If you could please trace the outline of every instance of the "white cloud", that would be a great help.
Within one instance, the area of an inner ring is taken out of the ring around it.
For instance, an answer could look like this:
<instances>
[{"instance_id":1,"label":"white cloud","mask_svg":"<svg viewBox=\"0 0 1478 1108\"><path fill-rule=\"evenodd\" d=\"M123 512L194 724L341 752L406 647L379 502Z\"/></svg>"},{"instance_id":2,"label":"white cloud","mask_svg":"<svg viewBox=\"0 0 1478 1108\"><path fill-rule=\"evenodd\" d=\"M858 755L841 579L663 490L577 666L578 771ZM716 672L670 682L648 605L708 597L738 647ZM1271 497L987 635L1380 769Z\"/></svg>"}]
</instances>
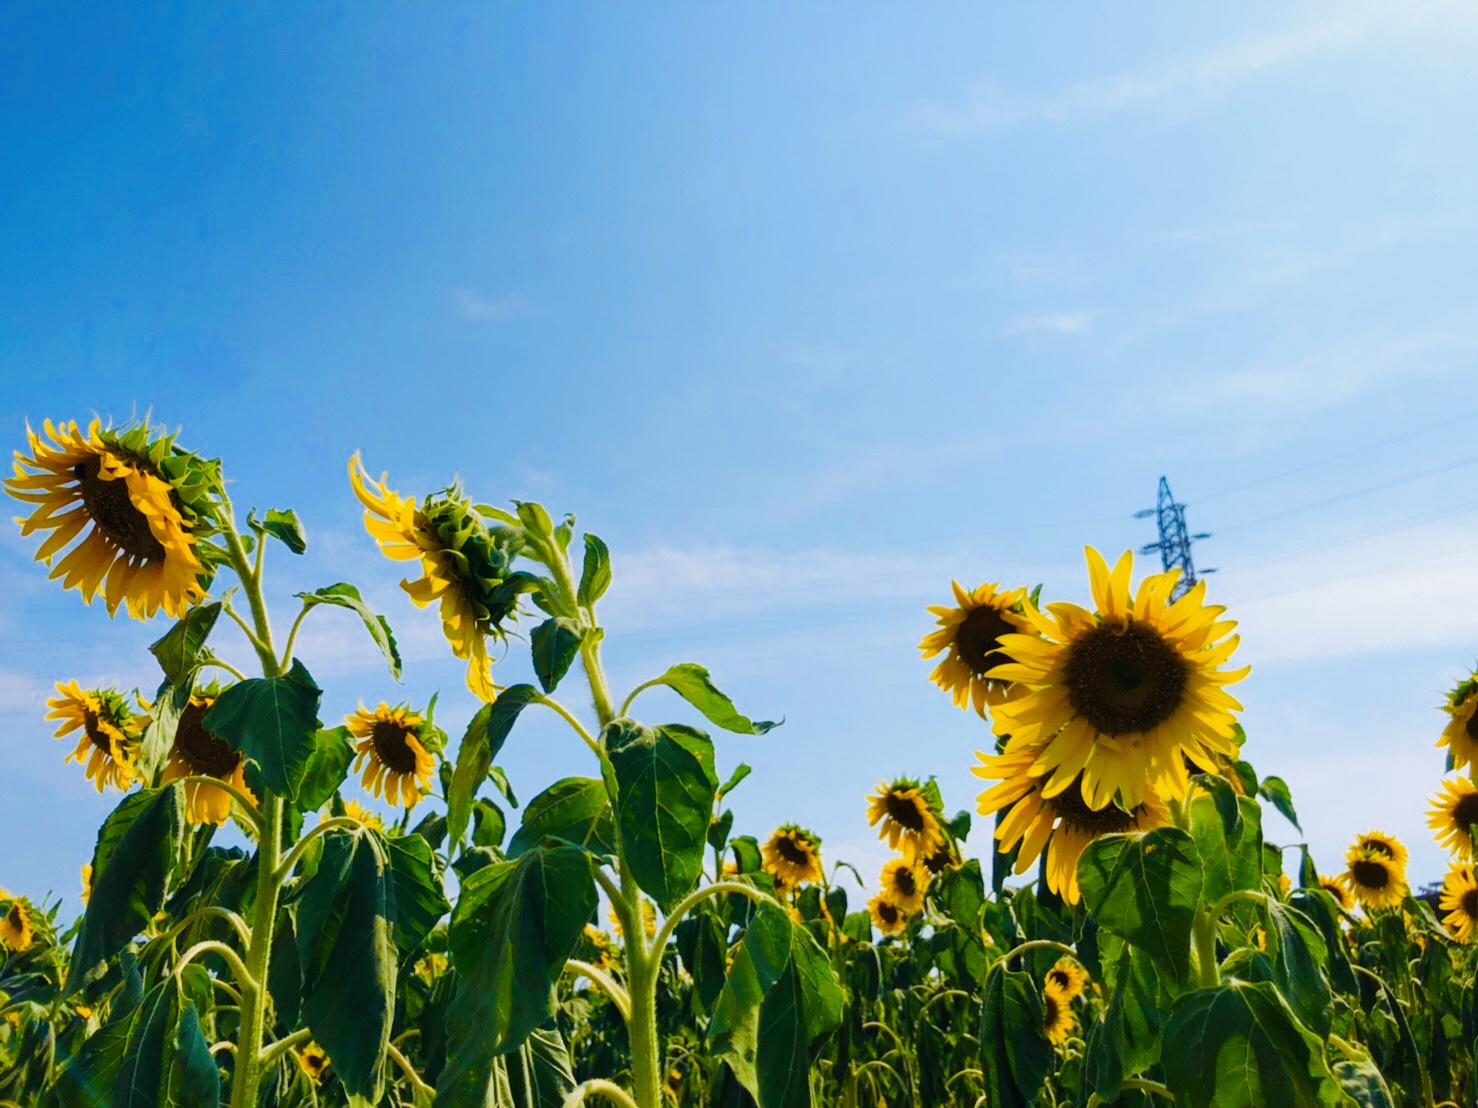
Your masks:
<instances>
[{"instance_id":1,"label":"white cloud","mask_svg":"<svg viewBox=\"0 0 1478 1108\"><path fill-rule=\"evenodd\" d=\"M1084 312L1059 312L1021 317L1009 322L1004 329L1005 335L1041 333L1074 334L1085 331L1091 324L1094 317L1092 313Z\"/></svg>"},{"instance_id":2,"label":"white cloud","mask_svg":"<svg viewBox=\"0 0 1478 1108\"><path fill-rule=\"evenodd\" d=\"M466 289L457 289L454 294L456 304L461 314L468 319L483 322L491 322L504 320L527 314L529 306L523 298L516 296L497 298L488 298L472 290Z\"/></svg>"}]
</instances>

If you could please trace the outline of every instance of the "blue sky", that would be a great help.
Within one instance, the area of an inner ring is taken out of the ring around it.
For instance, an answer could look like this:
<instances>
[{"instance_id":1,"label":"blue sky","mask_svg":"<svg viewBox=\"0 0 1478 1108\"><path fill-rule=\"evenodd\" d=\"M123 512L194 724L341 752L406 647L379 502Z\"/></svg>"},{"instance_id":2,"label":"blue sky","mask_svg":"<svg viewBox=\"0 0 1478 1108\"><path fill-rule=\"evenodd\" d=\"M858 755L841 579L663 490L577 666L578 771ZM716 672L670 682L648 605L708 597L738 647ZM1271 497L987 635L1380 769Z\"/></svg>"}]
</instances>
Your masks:
<instances>
[{"instance_id":1,"label":"blue sky","mask_svg":"<svg viewBox=\"0 0 1478 1108\"><path fill-rule=\"evenodd\" d=\"M755 765L733 800L743 832L806 822L870 877L884 857L864 822L862 796L882 776L937 774L950 807L973 807L972 751L990 736L933 689L915 647L951 580L1044 584L1047 598L1085 599L1084 543L1115 552L1153 540L1150 522L1134 519L1165 473L1200 531L1215 599L1242 621L1248 759L1289 781L1317 858L1331 870L1351 835L1375 825L1407 839L1414 881L1437 880L1444 863L1423 822L1442 769L1437 704L1478 653L1478 266L1478 16L1457 2L1121 6L649 5L284 5L136 10L15 4L0 12L0 427L18 447L27 421L152 411L198 449L224 457L241 505L296 506L310 530L308 557L273 553L278 621L292 618L291 591L346 579L360 583L390 617L407 651L407 681L397 688L347 617L315 621L299 653L325 686L326 719L366 702L442 694L438 719L457 733L473 708L431 615L414 610L360 528L343 467L356 448L402 492L424 493L458 473L481 500L534 499L576 514L614 549L607 661L626 687L680 660L704 662L745 712L789 722L764 738L719 737L721 767ZM13 528L0 539L0 803L27 846L6 852L0 884L72 897L108 799L91 793L40 716L54 680L155 685L146 645L165 628L114 621L52 587ZM546 720L518 729L503 760L523 797L587 766L582 748ZM648 719L682 708L651 693ZM515 649L499 678L527 674ZM1270 817L1271 839L1299 837Z\"/></svg>"}]
</instances>

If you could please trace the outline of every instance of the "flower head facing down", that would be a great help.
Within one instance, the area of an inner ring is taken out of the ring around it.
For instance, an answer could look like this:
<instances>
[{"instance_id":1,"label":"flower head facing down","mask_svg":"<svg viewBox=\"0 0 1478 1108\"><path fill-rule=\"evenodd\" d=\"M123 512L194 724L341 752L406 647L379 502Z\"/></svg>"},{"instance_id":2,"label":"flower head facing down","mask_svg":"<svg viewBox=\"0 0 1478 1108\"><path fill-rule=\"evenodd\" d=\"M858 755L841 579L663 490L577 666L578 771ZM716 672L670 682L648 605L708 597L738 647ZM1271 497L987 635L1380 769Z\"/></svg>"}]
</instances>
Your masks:
<instances>
[{"instance_id":1,"label":"flower head facing down","mask_svg":"<svg viewBox=\"0 0 1478 1108\"><path fill-rule=\"evenodd\" d=\"M200 695L192 695L180 715L161 781L165 783L188 777L208 777L217 779L252 797L245 781L243 756L225 740L208 729L203 722L215 700L215 694L207 690ZM184 784L186 803L186 818L193 823L223 824L230 816L233 800L232 793L203 781L188 781Z\"/></svg>"},{"instance_id":2,"label":"flower head facing down","mask_svg":"<svg viewBox=\"0 0 1478 1108\"><path fill-rule=\"evenodd\" d=\"M9 495L34 506L30 516L18 519L23 535L50 531L36 555L68 589L77 588L88 605L100 592L111 617L123 605L134 618L148 619L161 610L178 619L202 596L209 573L197 550L197 531L203 521L195 509L207 507L197 479L208 464L176 450L171 440L140 426L120 432L104 430L97 419L83 433L75 422L54 425L49 419L43 424L44 437L27 427L30 454L17 451L13 477L3 482Z\"/></svg>"},{"instance_id":3,"label":"flower head facing down","mask_svg":"<svg viewBox=\"0 0 1478 1108\"><path fill-rule=\"evenodd\" d=\"M1436 745L1448 749L1453 769L1469 768L1471 772L1478 772L1478 673L1474 673L1450 692L1445 709L1450 717Z\"/></svg>"},{"instance_id":4,"label":"flower head facing down","mask_svg":"<svg viewBox=\"0 0 1478 1108\"><path fill-rule=\"evenodd\" d=\"M30 948L34 940L34 931L29 904L19 897L12 897L3 890L0 890L0 947L14 953L23 953Z\"/></svg>"},{"instance_id":5,"label":"flower head facing down","mask_svg":"<svg viewBox=\"0 0 1478 1108\"><path fill-rule=\"evenodd\" d=\"M893 935L901 933L907 928L909 915L895 903L884 893L879 893L868 901L868 911L873 924L883 935Z\"/></svg>"},{"instance_id":6,"label":"flower head facing down","mask_svg":"<svg viewBox=\"0 0 1478 1108\"><path fill-rule=\"evenodd\" d=\"M83 690L76 681L55 685L59 696L48 700L46 719L60 721L55 734L58 739L80 730L75 749L64 759L84 765L86 778L93 782L98 792L110 785L126 791L136 776L135 764L143 718L132 715L123 697L111 689Z\"/></svg>"},{"instance_id":7,"label":"flower head facing down","mask_svg":"<svg viewBox=\"0 0 1478 1108\"><path fill-rule=\"evenodd\" d=\"M931 606L928 611L937 617L938 629L925 636L918 646L925 660L947 652L930 675L935 684L951 694L954 704L962 709L972 705L977 713L984 717L987 705L999 704L1005 697L1011 683L986 676L992 669L1014 660L1002 647L1002 636L1031 633L1031 624L1021 613L1026 594L1022 588L1002 592L996 583L983 584L973 590L966 590L956 581L951 581L956 606Z\"/></svg>"},{"instance_id":8,"label":"flower head facing down","mask_svg":"<svg viewBox=\"0 0 1478 1108\"><path fill-rule=\"evenodd\" d=\"M786 824L776 829L760 849L764 870L775 878L778 886L794 887L809 882L819 882L823 880L820 852L821 839L813 833L794 824Z\"/></svg>"},{"instance_id":9,"label":"flower head facing down","mask_svg":"<svg viewBox=\"0 0 1478 1108\"><path fill-rule=\"evenodd\" d=\"M1078 1018L1071 1006L1071 998L1050 983L1042 991L1042 1001L1045 1035L1054 1046L1061 1046L1078 1031Z\"/></svg>"},{"instance_id":10,"label":"flower head facing down","mask_svg":"<svg viewBox=\"0 0 1478 1108\"><path fill-rule=\"evenodd\" d=\"M908 778L899 778L891 782L880 782L875 791L867 797L867 816L869 825L879 827L879 838L887 842L891 849L911 859L931 856L946 843L946 836L940 824L939 818L927 799L919 782Z\"/></svg>"},{"instance_id":11,"label":"flower head facing down","mask_svg":"<svg viewBox=\"0 0 1478 1108\"><path fill-rule=\"evenodd\" d=\"M362 706L346 720L347 729L358 741L354 768L357 773L364 766L362 785L374 796L383 796L388 803L412 808L430 787L430 776L436 763L427 748L440 749L440 736L426 719L404 707L392 707L383 702L371 712Z\"/></svg>"}]
</instances>

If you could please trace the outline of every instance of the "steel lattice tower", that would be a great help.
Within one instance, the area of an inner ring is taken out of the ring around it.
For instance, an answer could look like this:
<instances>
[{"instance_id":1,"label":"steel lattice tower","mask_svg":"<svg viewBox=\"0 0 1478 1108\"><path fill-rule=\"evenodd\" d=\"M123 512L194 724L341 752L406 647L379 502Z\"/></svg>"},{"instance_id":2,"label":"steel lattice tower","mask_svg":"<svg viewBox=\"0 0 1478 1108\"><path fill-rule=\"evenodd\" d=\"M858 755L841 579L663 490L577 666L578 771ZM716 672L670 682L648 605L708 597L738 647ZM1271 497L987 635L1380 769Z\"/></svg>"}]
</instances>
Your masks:
<instances>
[{"instance_id":1,"label":"steel lattice tower","mask_svg":"<svg viewBox=\"0 0 1478 1108\"><path fill-rule=\"evenodd\" d=\"M1141 556L1159 551L1164 570L1179 569L1182 573L1171 593L1172 601L1186 593L1197 582L1198 576L1192 559L1191 544L1195 541L1211 537L1210 533L1189 534L1185 519L1185 504L1175 501L1166 478L1162 476L1158 485L1157 507L1135 513L1135 518L1157 517L1159 541L1143 546L1140 551ZM1214 568L1201 570L1201 575L1216 572Z\"/></svg>"}]
</instances>

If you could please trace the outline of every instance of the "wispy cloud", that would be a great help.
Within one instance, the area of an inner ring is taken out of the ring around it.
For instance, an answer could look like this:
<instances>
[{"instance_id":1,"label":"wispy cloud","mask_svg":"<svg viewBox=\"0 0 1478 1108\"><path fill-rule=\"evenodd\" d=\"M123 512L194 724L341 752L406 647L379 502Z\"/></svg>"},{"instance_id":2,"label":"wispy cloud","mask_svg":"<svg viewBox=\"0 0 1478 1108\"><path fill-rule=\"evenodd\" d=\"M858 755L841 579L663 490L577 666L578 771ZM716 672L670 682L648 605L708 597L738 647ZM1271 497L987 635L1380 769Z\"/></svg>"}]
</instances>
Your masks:
<instances>
[{"instance_id":1,"label":"wispy cloud","mask_svg":"<svg viewBox=\"0 0 1478 1108\"><path fill-rule=\"evenodd\" d=\"M1088 312L1060 312L1019 317L1007 323L1003 329L1006 335L1044 333L1053 333L1065 335L1080 333L1088 329L1093 320L1093 314Z\"/></svg>"},{"instance_id":2,"label":"wispy cloud","mask_svg":"<svg viewBox=\"0 0 1478 1108\"><path fill-rule=\"evenodd\" d=\"M494 322L525 315L530 310L527 301L517 295L492 299L471 289L459 289L454 292L455 303L461 315L467 319L482 322Z\"/></svg>"}]
</instances>

